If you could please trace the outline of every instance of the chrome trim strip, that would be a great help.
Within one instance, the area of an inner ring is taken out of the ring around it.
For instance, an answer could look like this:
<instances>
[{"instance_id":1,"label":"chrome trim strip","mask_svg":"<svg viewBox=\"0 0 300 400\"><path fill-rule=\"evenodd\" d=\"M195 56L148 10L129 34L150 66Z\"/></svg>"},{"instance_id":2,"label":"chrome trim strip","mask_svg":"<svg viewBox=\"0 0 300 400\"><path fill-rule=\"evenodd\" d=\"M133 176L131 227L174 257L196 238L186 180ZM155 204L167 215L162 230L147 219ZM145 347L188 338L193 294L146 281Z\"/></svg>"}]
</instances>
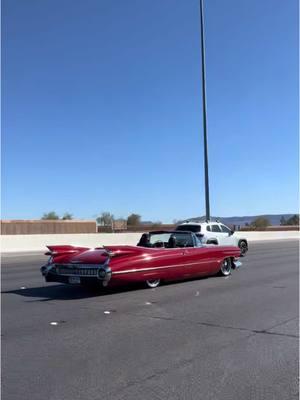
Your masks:
<instances>
[{"instance_id":1,"label":"chrome trim strip","mask_svg":"<svg viewBox=\"0 0 300 400\"><path fill-rule=\"evenodd\" d=\"M143 268L137 269L133 269L121 271L112 271L112 275L116 275L129 273L142 272L150 271L155 270L167 269L172 268L183 267L187 266L200 264L202 263L206 263L206 261L197 261L197 262L185 264L170 265L158 267Z\"/></svg>"}]
</instances>

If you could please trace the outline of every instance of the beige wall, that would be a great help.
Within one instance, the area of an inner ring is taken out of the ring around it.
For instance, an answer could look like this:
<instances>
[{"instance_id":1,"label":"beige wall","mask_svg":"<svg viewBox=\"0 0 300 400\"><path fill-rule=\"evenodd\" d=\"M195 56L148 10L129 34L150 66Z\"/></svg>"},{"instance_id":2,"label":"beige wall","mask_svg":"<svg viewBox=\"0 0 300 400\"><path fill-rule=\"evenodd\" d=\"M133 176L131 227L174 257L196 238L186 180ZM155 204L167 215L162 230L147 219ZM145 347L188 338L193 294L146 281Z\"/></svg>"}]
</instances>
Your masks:
<instances>
[{"instance_id":1,"label":"beige wall","mask_svg":"<svg viewBox=\"0 0 300 400\"><path fill-rule=\"evenodd\" d=\"M84 221L70 220L66 221L62 220L1 220L1 235L12 235L49 234L88 233L96 233L96 221Z\"/></svg>"},{"instance_id":2,"label":"beige wall","mask_svg":"<svg viewBox=\"0 0 300 400\"><path fill-rule=\"evenodd\" d=\"M65 244L85 246L93 248L104 245L117 245L119 244L136 245L142 233L104 233L102 234L80 234L36 235L6 235L1 237L1 252L46 251L46 245L54 245ZM299 232L284 232L237 232L236 235L246 238L249 242L254 241L274 240L295 239L299 239Z\"/></svg>"}]
</instances>

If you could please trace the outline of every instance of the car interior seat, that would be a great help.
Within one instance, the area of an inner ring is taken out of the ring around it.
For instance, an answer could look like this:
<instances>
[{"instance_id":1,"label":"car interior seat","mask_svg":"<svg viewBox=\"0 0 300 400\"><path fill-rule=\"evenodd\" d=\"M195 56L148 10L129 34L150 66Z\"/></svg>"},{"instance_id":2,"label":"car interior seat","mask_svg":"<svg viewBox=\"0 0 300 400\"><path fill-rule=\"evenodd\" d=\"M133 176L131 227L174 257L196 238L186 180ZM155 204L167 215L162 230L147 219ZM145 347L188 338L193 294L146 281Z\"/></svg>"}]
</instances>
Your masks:
<instances>
[{"instance_id":1,"label":"car interior seat","mask_svg":"<svg viewBox=\"0 0 300 400\"><path fill-rule=\"evenodd\" d=\"M149 234L145 233L141 235L141 237L139 242L138 242L137 246L144 247L149 247L150 243L149 244L150 239Z\"/></svg>"},{"instance_id":2,"label":"car interior seat","mask_svg":"<svg viewBox=\"0 0 300 400\"><path fill-rule=\"evenodd\" d=\"M170 238L169 238L167 247L170 248L175 248L176 246L176 240L174 236L170 236Z\"/></svg>"}]
</instances>

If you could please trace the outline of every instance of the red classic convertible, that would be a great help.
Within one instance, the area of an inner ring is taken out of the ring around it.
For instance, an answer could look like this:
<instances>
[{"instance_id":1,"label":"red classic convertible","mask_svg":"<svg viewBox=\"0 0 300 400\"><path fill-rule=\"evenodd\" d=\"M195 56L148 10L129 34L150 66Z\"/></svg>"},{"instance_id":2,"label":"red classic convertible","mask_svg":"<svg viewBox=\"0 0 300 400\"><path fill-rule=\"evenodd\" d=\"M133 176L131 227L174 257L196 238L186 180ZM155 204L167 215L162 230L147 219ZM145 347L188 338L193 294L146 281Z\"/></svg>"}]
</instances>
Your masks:
<instances>
[{"instance_id":1,"label":"red classic convertible","mask_svg":"<svg viewBox=\"0 0 300 400\"><path fill-rule=\"evenodd\" d=\"M143 234L137 246L108 246L92 249L67 245L55 246L47 246L50 251L45 254L50 256L48 263L41 268L41 272L47 282L57 282L86 285L95 284L101 287L109 287L136 282L145 282L148 287L153 288L158 286L161 281L168 281L220 274L226 276L230 274L232 269L239 267L241 264L238 260L241 250L237 247L225 246L203 245L193 232L175 231L156 231Z\"/></svg>"}]
</instances>

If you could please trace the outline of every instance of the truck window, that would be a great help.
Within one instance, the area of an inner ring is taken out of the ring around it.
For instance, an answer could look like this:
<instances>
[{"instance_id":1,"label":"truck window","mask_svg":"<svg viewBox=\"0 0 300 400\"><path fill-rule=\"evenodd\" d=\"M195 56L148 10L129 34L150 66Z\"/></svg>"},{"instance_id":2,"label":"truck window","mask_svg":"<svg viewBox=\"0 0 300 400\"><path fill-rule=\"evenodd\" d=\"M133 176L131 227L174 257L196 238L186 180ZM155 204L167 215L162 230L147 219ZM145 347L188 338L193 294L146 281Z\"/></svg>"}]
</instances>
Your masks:
<instances>
[{"instance_id":1,"label":"truck window","mask_svg":"<svg viewBox=\"0 0 300 400\"><path fill-rule=\"evenodd\" d=\"M211 228L212 228L212 232L221 232L221 230L219 226L220 225L212 225Z\"/></svg>"},{"instance_id":2,"label":"truck window","mask_svg":"<svg viewBox=\"0 0 300 400\"><path fill-rule=\"evenodd\" d=\"M176 231L187 231L191 232L198 233L201 231L201 226L199 225L187 224L183 224L185 225L180 225L176 227Z\"/></svg>"}]
</instances>

